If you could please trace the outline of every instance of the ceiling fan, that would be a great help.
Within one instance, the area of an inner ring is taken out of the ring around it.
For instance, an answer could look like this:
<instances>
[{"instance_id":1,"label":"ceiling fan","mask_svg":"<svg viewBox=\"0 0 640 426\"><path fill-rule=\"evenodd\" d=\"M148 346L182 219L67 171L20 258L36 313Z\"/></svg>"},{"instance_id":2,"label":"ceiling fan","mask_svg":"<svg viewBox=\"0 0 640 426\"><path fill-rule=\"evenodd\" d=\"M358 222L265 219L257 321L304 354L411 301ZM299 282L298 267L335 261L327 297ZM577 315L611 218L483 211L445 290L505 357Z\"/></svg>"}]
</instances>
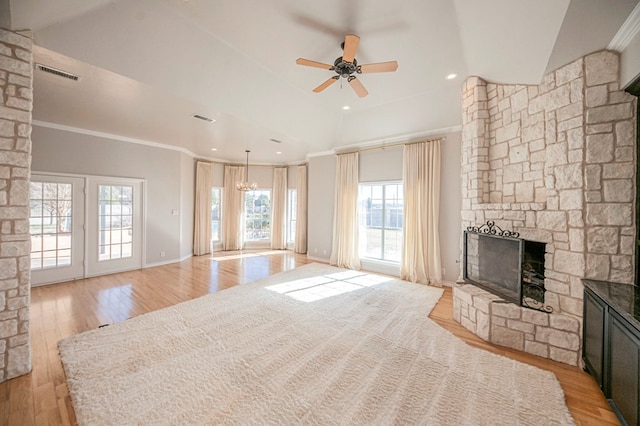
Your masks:
<instances>
[{"instance_id":1,"label":"ceiling fan","mask_svg":"<svg viewBox=\"0 0 640 426\"><path fill-rule=\"evenodd\" d=\"M343 51L343 55L335 60L333 65L323 63L301 58L296 59L296 64L301 65L325 69L336 72L338 74L331 77L312 91L318 93L324 90L342 77L347 79L352 88L359 97L364 97L368 95L368 91L366 89L354 74L385 72L393 72L397 70L399 64L395 61L391 61L359 65L355 57L360 39L357 35L351 34L347 34L342 45Z\"/></svg>"}]
</instances>

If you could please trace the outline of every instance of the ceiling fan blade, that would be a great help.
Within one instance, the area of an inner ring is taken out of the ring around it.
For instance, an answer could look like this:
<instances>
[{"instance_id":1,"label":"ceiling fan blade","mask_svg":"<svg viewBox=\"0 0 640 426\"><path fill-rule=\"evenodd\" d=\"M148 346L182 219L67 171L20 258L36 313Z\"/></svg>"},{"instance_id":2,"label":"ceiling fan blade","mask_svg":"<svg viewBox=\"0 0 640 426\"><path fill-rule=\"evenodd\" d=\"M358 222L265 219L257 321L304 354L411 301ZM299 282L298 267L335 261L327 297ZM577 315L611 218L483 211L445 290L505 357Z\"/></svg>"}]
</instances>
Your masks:
<instances>
[{"instance_id":1,"label":"ceiling fan blade","mask_svg":"<svg viewBox=\"0 0 640 426\"><path fill-rule=\"evenodd\" d=\"M355 76L351 76L348 81L358 96L362 98L368 95L368 91L366 89L362 84Z\"/></svg>"},{"instance_id":2,"label":"ceiling fan blade","mask_svg":"<svg viewBox=\"0 0 640 426\"><path fill-rule=\"evenodd\" d=\"M344 61L352 63L354 60L359 43L360 38L356 35L352 34L349 34L345 37L343 57L342 55Z\"/></svg>"},{"instance_id":3,"label":"ceiling fan blade","mask_svg":"<svg viewBox=\"0 0 640 426\"><path fill-rule=\"evenodd\" d=\"M365 64L358 67L360 73L370 73L389 72L393 72L397 70L398 66L397 61L391 61L387 62L375 63L369 64Z\"/></svg>"},{"instance_id":4,"label":"ceiling fan blade","mask_svg":"<svg viewBox=\"0 0 640 426\"><path fill-rule=\"evenodd\" d=\"M336 82L339 78L339 76L333 76L320 85L314 89L313 88L313 92L318 93L324 90L331 85Z\"/></svg>"},{"instance_id":5,"label":"ceiling fan blade","mask_svg":"<svg viewBox=\"0 0 640 426\"><path fill-rule=\"evenodd\" d=\"M334 67L331 65L306 59L302 58L298 58L296 61L296 64L300 65L313 67L325 69L330 70Z\"/></svg>"}]
</instances>

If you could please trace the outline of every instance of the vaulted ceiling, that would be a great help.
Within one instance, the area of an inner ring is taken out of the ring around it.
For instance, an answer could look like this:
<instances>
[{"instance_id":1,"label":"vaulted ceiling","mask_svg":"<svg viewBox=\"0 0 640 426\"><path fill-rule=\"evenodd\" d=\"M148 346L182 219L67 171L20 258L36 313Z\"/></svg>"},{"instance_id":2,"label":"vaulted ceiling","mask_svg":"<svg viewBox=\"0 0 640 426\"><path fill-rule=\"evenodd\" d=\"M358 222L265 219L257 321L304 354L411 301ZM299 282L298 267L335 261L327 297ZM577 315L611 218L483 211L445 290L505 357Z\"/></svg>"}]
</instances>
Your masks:
<instances>
[{"instance_id":1,"label":"vaulted ceiling","mask_svg":"<svg viewBox=\"0 0 640 426\"><path fill-rule=\"evenodd\" d=\"M38 71L34 75L34 118L36 125L78 129L177 147L204 158L243 161L245 149L250 149L252 163L291 163L304 160L307 154L354 146L395 141L441 133L461 126L460 91L465 77L475 74L493 82L538 84L545 73L587 53L606 47L639 0L393 0L8 0L11 30L31 29L34 33L36 62L81 76L76 82ZM370 95L359 99L344 79L317 94L311 90L331 76L331 71L295 65L298 57L331 64L342 52L340 45L349 32L361 36L356 58L360 64L396 60L400 64L397 72L358 75ZM215 119L214 124L192 118L193 113ZM454 72L457 78L445 79Z\"/></svg>"}]
</instances>

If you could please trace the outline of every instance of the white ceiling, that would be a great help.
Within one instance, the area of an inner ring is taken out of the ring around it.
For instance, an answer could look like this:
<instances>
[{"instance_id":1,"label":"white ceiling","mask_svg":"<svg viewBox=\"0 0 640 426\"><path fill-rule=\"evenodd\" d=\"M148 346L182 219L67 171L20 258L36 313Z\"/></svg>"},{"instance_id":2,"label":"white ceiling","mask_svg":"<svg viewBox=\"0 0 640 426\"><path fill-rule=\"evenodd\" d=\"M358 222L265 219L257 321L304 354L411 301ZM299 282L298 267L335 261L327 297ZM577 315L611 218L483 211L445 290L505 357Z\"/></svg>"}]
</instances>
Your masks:
<instances>
[{"instance_id":1,"label":"white ceiling","mask_svg":"<svg viewBox=\"0 0 640 426\"><path fill-rule=\"evenodd\" d=\"M478 75L490 81L534 84L540 82L544 73L592 51L605 48L639 0L321 0L10 0L11 29L33 29L35 42L35 61L82 76L77 83L35 71L33 119L40 124L72 127L179 147L204 158L243 161L245 148L252 150L251 163L291 163L304 160L308 153L441 133L460 126L460 87L467 75ZM341 55L340 43L349 32L362 37L356 58L360 64L396 60L400 63L396 73L364 74L358 77L370 93L366 98L358 98L343 79L318 95L310 91L332 75L331 71L295 65L298 56L330 64ZM194 113L217 119L212 125L192 118ZM450 73L459 74L455 80L444 79Z\"/></svg>"}]
</instances>

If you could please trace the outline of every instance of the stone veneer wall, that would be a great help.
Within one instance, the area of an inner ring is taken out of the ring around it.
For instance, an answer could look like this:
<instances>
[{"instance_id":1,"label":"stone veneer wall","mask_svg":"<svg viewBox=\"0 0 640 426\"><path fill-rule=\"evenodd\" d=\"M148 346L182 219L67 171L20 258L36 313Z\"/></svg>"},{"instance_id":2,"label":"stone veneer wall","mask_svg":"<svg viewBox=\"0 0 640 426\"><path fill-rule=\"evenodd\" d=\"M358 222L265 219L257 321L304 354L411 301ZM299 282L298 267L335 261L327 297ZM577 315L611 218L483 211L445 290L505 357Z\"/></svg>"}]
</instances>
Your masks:
<instances>
[{"instance_id":1,"label":"stone veneer wall","mask_svg":"<svg viewBox=\"0 0 640 426\"><path fill-rule=\"evenodd\" d=\"M29 339L30 258L29 209L29 191L31 148L32 79L33 73L31 37L0 29L0 87L2 96L0 100L0 382L31 372L31 355Z\"/></svg>"},{"instance_id":2,"label":"stone veneer wall","mask_svg":"<svg viewBox=\"0 0 640 426\"><path fill-rule=\"evenodd\" d=\"M462 228L492 220L502 228L520 232L522 238L546 243L545 272L545 303L554 309L554 314L577 320L581 325L583 291L582 278L632 283L634 278L635 197L635 128L636 98L619 89L619 55L614 51L601 51L586 56L546 75L541 85L509 85L488 83L477 77L469 77L464 84L462 98L463 118L462 141ZM549 333L536 334L524 333L529 342L530 352L571 364L579 363L580 343L550 342ZM537 326L536 322L551 323L537 317L528 323ZM502 344L511 346L507 338ZM557 318L564 326L568 322Z\"/></svg>"}]
</instances>

